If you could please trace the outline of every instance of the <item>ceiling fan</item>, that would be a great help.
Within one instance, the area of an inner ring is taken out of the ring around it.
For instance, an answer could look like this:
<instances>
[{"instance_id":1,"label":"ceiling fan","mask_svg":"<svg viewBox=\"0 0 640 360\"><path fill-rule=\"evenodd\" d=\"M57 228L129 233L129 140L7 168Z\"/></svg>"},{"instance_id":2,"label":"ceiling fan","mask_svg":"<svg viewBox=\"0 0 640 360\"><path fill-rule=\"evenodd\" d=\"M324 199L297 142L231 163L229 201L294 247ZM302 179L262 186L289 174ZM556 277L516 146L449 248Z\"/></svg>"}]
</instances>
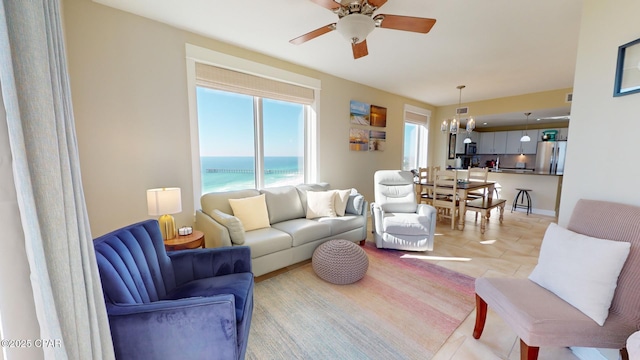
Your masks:
<instances>
[{"instance_id":1,"label":"ceiling fan","mask_svg":"<svg viewBox=\"0 0 640 360\"><path fill-rule=\"evenodd\" d=\"M421 33L425 34L429 32L435 23L436 19L384 14L373 15L374 12L385 4L388 0L341 0L310 0L315 3L337 14L339 18L338 22L329 24L291 40L290 43L298 45L332 31L336 30L351 43L354 59L368 55L366 36L377 27Z\"/></svg>"}]
</instances>

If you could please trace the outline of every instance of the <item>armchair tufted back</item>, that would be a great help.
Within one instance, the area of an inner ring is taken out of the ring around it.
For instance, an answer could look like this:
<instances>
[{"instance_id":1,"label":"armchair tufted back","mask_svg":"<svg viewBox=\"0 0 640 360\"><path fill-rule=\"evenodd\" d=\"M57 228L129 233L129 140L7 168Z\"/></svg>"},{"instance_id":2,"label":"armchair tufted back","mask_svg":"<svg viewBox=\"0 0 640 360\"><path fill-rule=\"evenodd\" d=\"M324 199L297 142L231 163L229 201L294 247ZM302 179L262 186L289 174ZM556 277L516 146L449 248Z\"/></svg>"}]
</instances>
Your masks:
<instances>
[{"instance_id":1,"label":"armchair tufted back","mask_svg":"<svg viewBox=\"0 0 640 360\"><path fill-rule=\"evenodd\" d=\"M375 203L379 204L384 211L389 212L411 213L416 211L417 207L416 197L414 188L413 175L410 171L392 170L378 170L374 175Z\"/></svg>"},{"instance_id":2,"label":"armchair tufted back","mask_svg":"<svg viewBox=\"0 0 640 360\"><path fill-rule=\"evenodd\" d=\"M581 199L575 206L567 228L572 231L593 237L627 242L631 243L630 252L619 276L615 293L610 309L610 313L617 313L624 319L640 328L640 275L640 222L640 207L604 201Z\"/></svg>"},{"instance_id":3,"label":"armchair tufted back","mask_svg":"<svg viewBox=\"0 0 640 360\"><path fill-rule=\"evenodd\" d=\"M96 256L106 302L124 304L149 303L163 299L169 291L175 288L175 278L170 258L167 256L157 220L147 220L109 233L95 239L94 244Z\"/></svg>"}]
</instances>

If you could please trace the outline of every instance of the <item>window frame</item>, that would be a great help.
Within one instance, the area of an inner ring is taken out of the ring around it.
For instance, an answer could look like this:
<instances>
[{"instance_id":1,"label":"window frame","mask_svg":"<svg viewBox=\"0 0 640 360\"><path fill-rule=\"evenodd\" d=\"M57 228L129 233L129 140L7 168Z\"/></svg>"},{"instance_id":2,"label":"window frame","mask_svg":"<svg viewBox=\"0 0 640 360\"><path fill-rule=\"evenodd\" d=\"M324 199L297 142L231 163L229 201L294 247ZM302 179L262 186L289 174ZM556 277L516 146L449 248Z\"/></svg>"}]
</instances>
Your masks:
<instances>
[{"instance_id":1,"label":"window frame","mask_svg":"<svg viewBox=\"0 0 640 360\"><path fill-rule=\"evenodd\" d=\"M185 45L186 51L186 63L189 116L191 144L192 177L194 204L195 209L199 208L202 187L200 165L200 151L198 121L196 83L196 63L202 63L265 78L292 84L313 89L315 102L306 107L305 141L304 177L306 182L317 182L317 174L318 134L319 102L321 86L320 80L230 55L186 43ZM262 153L261 144L256 143L255 148ZM261 178L259 184L263 183L262 175L257 176Z\"/></svg>"},{"instance_id":2,"label":"window frame","mask_svg":"<svg viewBox=\"0 0 640 360\"><path fill-rule=\"evenodd\" d=\"M418 125L419 127L417 150L417 163L418 167L426 167L428 163L428 151L429 127L431 115L431 110L426 109L406 104L405 103L403 115L403 133L402 155L401 164L404 164L404 148L406 140L404 136L406 127L406 124ZM416 120L410 119L407 113L417 114L426 118L425 122Z\"/></svg>"}]
</instances>

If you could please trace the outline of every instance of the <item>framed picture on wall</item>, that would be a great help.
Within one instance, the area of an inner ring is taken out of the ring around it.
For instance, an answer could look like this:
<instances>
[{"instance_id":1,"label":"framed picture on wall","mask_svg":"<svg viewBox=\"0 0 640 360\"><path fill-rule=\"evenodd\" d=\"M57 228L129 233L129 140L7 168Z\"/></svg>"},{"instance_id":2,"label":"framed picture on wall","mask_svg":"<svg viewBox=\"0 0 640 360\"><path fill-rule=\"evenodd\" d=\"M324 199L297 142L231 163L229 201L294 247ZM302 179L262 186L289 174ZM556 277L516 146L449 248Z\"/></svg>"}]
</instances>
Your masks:
<instances>
[{"instance_id":1,"label":"framed picture on wall","mask_svg":"<svg viewBox=\"0 0 640 360\"><path fill-rule=\"evenodd\" d=\"M449 134L448 153L448 159L455 159L456 141L456 135L455 133L451 133Z\"/></svg>"},{"instance_id":2,"label":"framed picture on wall","mask_svg":"<svg viewBox=\"0 0 640 360\"><path fill-rule=\"evenodd\" d=\"M369 151L384 151L384 150L386 143L386 131L384 131L370 130L369 141Z\"/></svg>"},{"instance_id":3,"label":"framed picture on wall","mask_svg":"<svg viewBox=\"0 0 640 360\"><path fill-rule=\"evenodd\" d=\"M623 45L618 48L618 53L616 75L614 89L614 96L621 96L640 92L640 39L639 39Z\"/></svg>"},{"instance_id":4,"label":"framed picture on wall","mask_svg":"<svg viewBox=\"0 0 640 360\"><path fill-rule=\"evenodd\" d=\"M357 101L351 100L350 103L350 123L352 124L370 126L370 104L365 103Z\"/></svg>"},{"instance_id":5,"label":"framed picture on wall","mask_svg":"<svg viewBox=\"0 0 640 360\"><path fill-rule=\"evenodd\" d=\"M386 108L374 105L371 105L370 116L370 122L371 126L380 127L386 127L386 116L387 110Z\"/></svg>"}]
</instances>

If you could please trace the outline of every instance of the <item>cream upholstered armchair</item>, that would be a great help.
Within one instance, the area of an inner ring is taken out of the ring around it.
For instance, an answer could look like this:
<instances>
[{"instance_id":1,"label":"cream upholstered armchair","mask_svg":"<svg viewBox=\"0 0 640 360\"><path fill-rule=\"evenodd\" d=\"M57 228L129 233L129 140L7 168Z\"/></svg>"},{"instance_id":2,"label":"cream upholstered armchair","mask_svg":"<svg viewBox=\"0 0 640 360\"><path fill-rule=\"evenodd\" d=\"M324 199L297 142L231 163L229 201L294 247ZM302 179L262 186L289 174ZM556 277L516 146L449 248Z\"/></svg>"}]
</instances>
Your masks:
<instances>
[{"instance_id":1,"label":"cream upholstered armchair","mask_svg":"<svg viewBox=\"0 0 640 360\"><path fill-rule=\"evenodd\" d=\"M375 201L371 205L373 231L377 248L385 248L402 250L429 251L433 249L434 237L436 222L436 209L428 204L417 204L414 187L414 176L410 171L390 170L380 170L375 173L374 180Z\"/></svg>"},{"instance_id":2,"label":"cream upholstered armchair","mask_svg":"<svg viewBox=\"0 0 640 360\"><path fill-rule=\"evenodd\" d=\"M488 307L498 314L520 337L521 359L536 359L540 346L613 348L620 349L622 359L628 359L626 343L631 334L640 330L640 238L640 207L609 202L582 199L576 204L566 230L555 224L550 225L543 240L538 263L528 279L496 278L477 278L476 283L476 322L473 335L478 340L483 332Z\"/></svg>"}]
</instances>

